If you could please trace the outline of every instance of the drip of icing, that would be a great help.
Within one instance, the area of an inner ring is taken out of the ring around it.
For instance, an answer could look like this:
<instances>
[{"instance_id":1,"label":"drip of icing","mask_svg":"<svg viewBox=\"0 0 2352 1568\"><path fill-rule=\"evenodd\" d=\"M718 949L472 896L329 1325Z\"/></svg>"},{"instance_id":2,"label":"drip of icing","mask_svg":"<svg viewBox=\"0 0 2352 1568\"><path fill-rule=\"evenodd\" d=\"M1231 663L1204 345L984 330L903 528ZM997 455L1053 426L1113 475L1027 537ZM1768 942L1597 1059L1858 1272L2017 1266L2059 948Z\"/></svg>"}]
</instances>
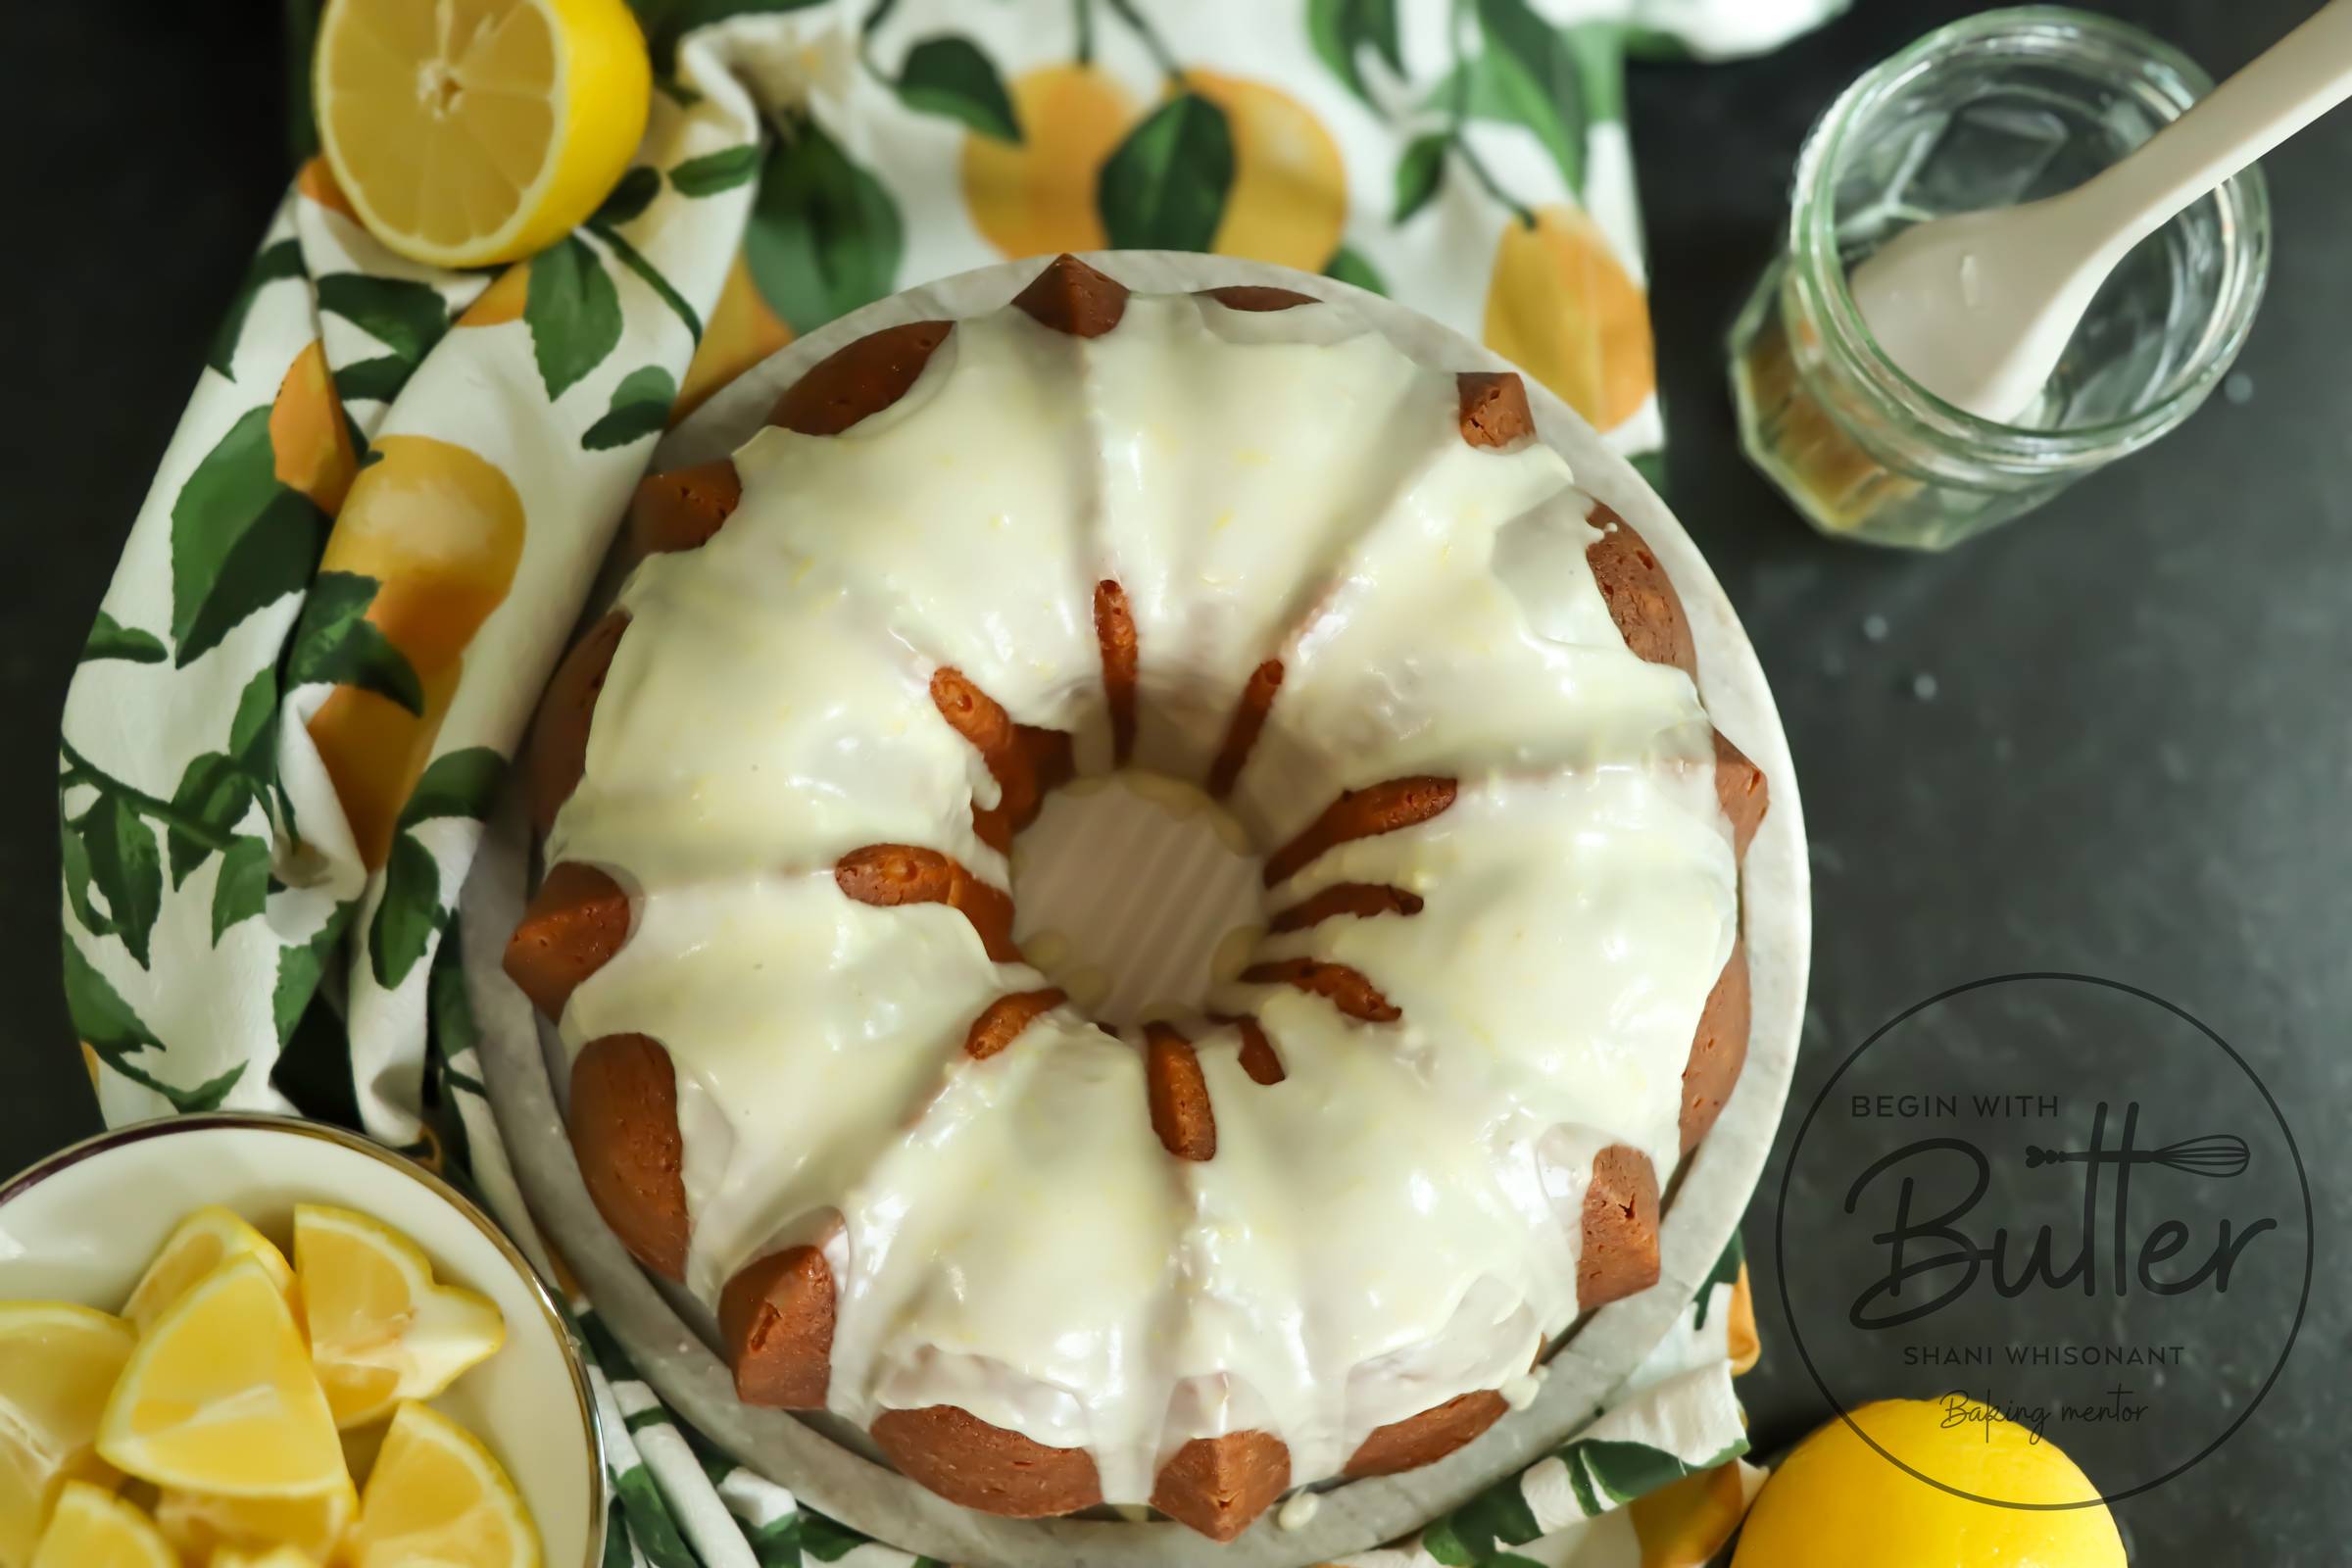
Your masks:
<instances>
[{"instance_id":1,"label":"drip of icing","mask_svg":"<svg viewBox=\"0 0 2352 1568\"><path fill-rule=\"evenodd\" d=\"M1709 732L1689 679L1627 652L1584 562L1586 501L1549 449L1473 450L1460 440L1453 377L1422 368L1335 306L1249 316L1187 297L1134 297L1112 332L1078 341L1010 311L960 322L902 402L834 438L767 429L737 455L745 498L710 545L641 564L620 598L632 617L597 709L585 776L551 834L551 857L607 864L639 897L631 941L575 994L562 1027L568 1048L615 1031L662 1040L680 1074L692 1290L708 1302L745 1261L818 1237L838 1287L830 1408L863 1425L883 1409L951 1403L1048 1445L1088 1448L1111 1503L1145 1501L1159 1464L1187 1440L1258 1428L1286 1442L1297 1481L1334 1475L1365 1433L1469 1390L1516 1386L1538 1342L1574 1319L1582 1195L1596 1149L1627 1142L1672 1173L1682 1061L1737 924L1736 869L1707 770ZM939 904L877 908L842 899L829 873L841 854L876 842L935 849L1002 887L1009 868L970 826L998 786L929 700L931 673L952 663L1023 723L1073 730L1092 772L1108 750L1093 593L1104 578L1125 588L1139 643L1138 767L1204 778L1253 668L1278 657L1287 676L1227 807L1256 852L1287 839L1344 789L1425 771L1459 779L1455 806L1415 828L1341 845L1268 896L1284 906L1343 880L1397 886L1425 901L1415 915L1350 916L1214 944L1210 1010L1257 1018L1286 1073L1266 1086L1242 1069L1238 1027L1189 1026L1217 1124L1214 1158L1174 1161L1152 1136L1140 1054L1083 1015L1110 974L1064 977L1072 998L983 1062L962 1055L964 1030L994 998L1050 984L1029 962L991 962L964 917ZM1396 1024L1358 1024L1316 996L1239 980L1245 961L1289 956L1354 965L1403 1010Z\"/></svg>"},{"instance_id":2,"label":"drip of icing","mask_svg":"<svg viewBox=\"0 0 2352 1568\"><path fill-rule=\"evenodd\" d=\"M1507 1379L1497 1391L1512 1411L1524 1410L1535 1402L1547 1370L1544 1367L1539 1367Z\"/></svg>"},{"instance_id":3,"label":"drip of icing","mask_svg":"<svg viewBox=\"0 0 2352 1568\"><path fill-rule=\"evenodd\" d=\"M1301 1489L1285 1499L1276 1512L1275 1521L1279 1529L1286 1531L1297 1531L1310 1523L1319 1511L1320 1498L1317 1493Z\"/></svg>"}]
</instances>

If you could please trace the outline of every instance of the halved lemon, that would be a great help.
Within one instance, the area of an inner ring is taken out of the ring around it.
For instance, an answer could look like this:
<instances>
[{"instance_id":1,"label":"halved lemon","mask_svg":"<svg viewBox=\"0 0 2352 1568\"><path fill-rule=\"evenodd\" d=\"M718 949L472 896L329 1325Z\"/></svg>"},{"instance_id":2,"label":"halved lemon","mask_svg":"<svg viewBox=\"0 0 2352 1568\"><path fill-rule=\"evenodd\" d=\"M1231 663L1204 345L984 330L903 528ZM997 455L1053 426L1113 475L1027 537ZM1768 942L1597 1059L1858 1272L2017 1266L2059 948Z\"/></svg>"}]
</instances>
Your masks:
<instances>
[{"instance_id":1,"label":"halved lemon","mask_svg":"<svg viewBox=\"0 0 2352 1568\"><path fill-rule=\"evenodd\" d=\"M160 1494L153 1510L156 1523L172 1545L189 1562L220 1561L219 1553L228 1550L255 1552L284 1544L321 1561L329 1557L358 1513L357 1492L348 1481L316 1494L287 1497L234 1497L169 1490Z\"/></svg>"},{"instance_id":2,"label":"halved lemon","mask_svg":"<svg viewBox=\"0 0 2352 1568\"><path fill-rule=\"evenodd\" d=\"M429 1398L503 1345L506 1327L496 1305L475 1292L435 1284L430 1262L413 1241L368 1214L308 1203L297 1207L295 1222L296 1268L314 1363L339 1427L359 1426L387 1413L398 1400Z\"/></svg>"},{"instance_id":3,"label":"halved lemon","mask_svg":"<svg viewBox=\"0 0 2352 1568\"><path fill-rule=\"evenodd\" d=\"M60 1495L54 1516L29 1560L29 1568L179 1568L178 1560L152 1521L139 1508L101 1488L79 1481L68 1483Z\"/></svg>"},{"instance_id":4,"label":"halved lemon","mask_svg":"<svg viewBox=\"0 0 2352 1568\"><path fill-rule=\"evenodd\" d=\"M426 1405L407 1401L398 1408L363 1496L360 1518L342 1557L353 1568L393 1568L397 1565L431 1563L444 1568L535 1568L541 1559L538 1537L522 1501L504 1470L476 1438Z\"/></svg>"},{"instance_id":5,"label":"halved lemon","mask_svg":"<svg viewBox=\"0 0 2352 1568\"><path fill-rule=\"evenodd\" d=\"M367 227L389 248L413 259L443 267L476 267L516 260L542 249L588 217L616 183L643 136L650 101L650 64L642 33L623 0L330 0L319 25L314 69L314 98L321 145L338 185Z\"/></svg>"},{"instance_id":6,"label":"halved lemon","mask_svg":"<svg viewBox=\"0 0 2352 1568\"><path fill-rule=\"evenodd\" d=\"M331 1413L291 1310L268 1269L250 1256L233 1259L187 1291L141 1340L105 1408L97 1443L98 1454L121 1469L164 1488L221 1495L282 1497L318 1494L349 1483Z\"/></svg>"},{"instance_id":7,"label":"halved lemon","mask_svg":"<svg viewBox=\"0 0 2352 1568\"><path fill-rule=\"evenodd\" d=\"M173 1230L133 1290L122 1314L141 1335L192 1286L234 1256L252 1256L264 1266L282 1293L291 1293L294 1272L274 1245L232 1210L220 1205L207 1205L188 1214Z\"/></svg>"},{"instance_id":8,"label":"halved lemon","mask_svg":"<svg viewBox=\"0 0 2352 1568\"><path fill-rule=\"evenodd\" d=\"M93 1451L107 1397L137 1344L133 1330L120 1318L82 1306L56 1302L0 1302L0 1564L27 1563L60 1489L74 1480L111 1482L116 1474Z\"/></svg>"}]
</instances>

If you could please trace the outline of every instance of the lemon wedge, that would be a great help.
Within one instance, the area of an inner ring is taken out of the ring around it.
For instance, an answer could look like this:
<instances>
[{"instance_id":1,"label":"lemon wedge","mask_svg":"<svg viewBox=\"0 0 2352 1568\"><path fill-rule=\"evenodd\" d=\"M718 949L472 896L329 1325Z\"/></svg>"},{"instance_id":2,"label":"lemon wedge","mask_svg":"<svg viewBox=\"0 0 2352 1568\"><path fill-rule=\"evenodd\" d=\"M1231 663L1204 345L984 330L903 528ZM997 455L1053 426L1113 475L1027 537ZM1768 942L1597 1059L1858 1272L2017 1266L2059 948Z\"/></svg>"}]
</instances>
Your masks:
<instances>
[{"instance_id":1,"label":"lemon wedge","mask_svg":"<svg viewBox=\"0 0 2352 1568\"><path fill-rule=\"evenodd\" d=\"M642 136L649 109L651 72L644 38L623 0L330 0L319 25L314 69L314 99L322 149L337 183L367 227L389 248L412 259L443 267L477 267L516 260L542 249L588 217L619 179Z\"/></svg>"},{"instance_id":2,"label":"lemon wedge","mask_svg":"<svg viewBox=\"0 0 2352 1568\"><path fill-rule=\"evenodd\" d=\"M384 1568L427 1562L446 1568L533 1568L540 1562L540 1544L528 1513L505 1471L476 1438L427 1406L410 1401L399 1406L364 1494L359 1521L342 1557L353 1568Z\"/></svg>"},{"instance_id":3,"label":"lemon wedge","mask_svg":"<svg viewBox=\"0 0 2352 1568\"><path fill-rule=\"evenodd\" d=\"M108 1396L136 1346L135 1334L122 1319L83 1306L51 1302L0 1302L0 1564L24 1564L31 1559L44 1521L62 1487L73 1480L112 1482L114 1471L96 1456L93 1447Z\"/></svg>"},{"instance_id":4,"label":"lemon wedge","mask_svg":"<svg viewBox=\"0 0 2352 1568\"><path fill-rule=\"evenodd\" d=\"M248 1497L284 1497L323 1493L348 1482L333 1420L291 1310L267 1267L249 1255L233 1259L187 1291L140 1341L106 1405L97 1442L99 1455L125 1472L167 1489Z\"/></svg>"},{"instance_id":5,"label":"lemon wedge","mask_svg":"<svg viewBox=\"0 0 2352 1568\"><path fill-rule=\"evenodd\" d=\"M207 1205L188 1214L173 1230L134 1289L122 1314L141 1335L192 1286L234 1256L251 1256L264 1265L283 1295L292 1293L294 1273L274 1245L233 1211L220 1205Z\"/></svg>"},{"instance_id":6,"label":"lemon wedge","mask_svg":"<svg viewBox=\"0 0 2352 1568\"><path fill-rule=\"evenodd\" d=\"M29 1560L29 1568L178 1568L178 1560L152 1521L136 1506L96 1486L79 1481L67 1483L59 1498L54 1516Z\"/></svg>"},{"instance_id":7,"label":"lemon wedge","mask_svg":"<svg viewBox=\"0 0 2352 1568\"><path fill-rule=\"evenodd\" d=\"M208 1568L318 1568L319 1559L292 1545L280 1545L256 1552L249 1552L232 1547L222 1548L209 1558Z\"/></svg>"},{"instance_id":8,"label":"lemon wedge","mask_svg":"<svg viewBox=\"0 0 2352 1568\"><path fill-rule=\"evenodd\" d=\"M429 1398L504 1344L505 1326L497 1306L479 1294L435 1283L430 1262L411 1239L368 1215L344 1209L309 1204L297 1206L295 1221L296 1268L314 1363L339 1427L357 1427L387 1413L398 1400Z\"/></svg>"},{"instance_id":9,"label":"lemon wedge","mask_svg":"<svg viewBox=\"0 0 2352 1568\"><path fill-rule=\"evenodd\" d=\"M283 1544L320 1562L329 1557L357 1515L357 1492L347 1480L318 1494L286 1497L242 1497L214 1495L175 1490L165 1491L155 1503L154 1518L166 1539L188 1562L219 1561L222 1551L260 1552Z\"/></svg>"}]
</instances>

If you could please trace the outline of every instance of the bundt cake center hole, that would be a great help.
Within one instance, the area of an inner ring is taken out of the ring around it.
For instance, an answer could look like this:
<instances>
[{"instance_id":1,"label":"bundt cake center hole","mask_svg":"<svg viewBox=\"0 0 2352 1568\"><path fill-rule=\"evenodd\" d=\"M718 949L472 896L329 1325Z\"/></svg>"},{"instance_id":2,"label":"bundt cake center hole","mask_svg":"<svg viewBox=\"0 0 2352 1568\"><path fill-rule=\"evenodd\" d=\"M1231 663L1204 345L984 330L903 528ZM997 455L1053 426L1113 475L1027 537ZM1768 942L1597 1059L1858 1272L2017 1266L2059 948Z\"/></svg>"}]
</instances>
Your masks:
<instances>
[{"instance_id":1,"label":"bundt cake center hole","mask_svg":"<svg viewBox=\"0 0 2352 1568\"><path fill-rule=\"evenodd\" d=\"M1212 988L1237 976L1265 925L1261 860L1238 821L1200 788L1164 775L1133 769L1077 781L1055 792L1014 845L1011 858L1016 938L1025 958L1101 1024L1115 1029L1204 1014Z\"/></svg>"}]
</instances>

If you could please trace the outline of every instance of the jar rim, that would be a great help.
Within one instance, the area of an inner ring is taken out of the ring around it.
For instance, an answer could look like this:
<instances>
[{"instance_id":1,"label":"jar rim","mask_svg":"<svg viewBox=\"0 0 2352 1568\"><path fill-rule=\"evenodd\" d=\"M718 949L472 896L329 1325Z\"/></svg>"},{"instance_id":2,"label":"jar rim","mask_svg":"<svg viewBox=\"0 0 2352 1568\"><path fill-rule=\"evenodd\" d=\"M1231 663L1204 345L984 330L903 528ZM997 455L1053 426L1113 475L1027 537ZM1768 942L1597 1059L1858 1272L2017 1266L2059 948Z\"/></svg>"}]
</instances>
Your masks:
<instances>
[{"instance_id":1,"label":"jar rim","mask_svg":"<svg viewBox=\"0 0 2352 1568\"><path fill-rule=\"evenodd\" d=\"M2170 430L2199 407L2234 359L2250 330L2268 274L2270 220L2267 187L2258 165L2251 166L2217 188L2223 274L2197 347L2149 404L2116 419L2051 428L2020 426L1972 415L1933 393L1892 362L1864 322L1838 251L1833 184L1850 132L1924 72L1956 56L2010 48L2023 57L2058 63L2086 45L2114 50L2116 65L2134 72L2168 123L2212 90L2213 79L2179 50L2134 25L2067 6L2024 6L1983 13L1936 28L1867 72L1830 105L1800 151L1790 214L1789 246L1792 273L1828 337L1884 414L2009 471L2031 474L2070 471L2124 456Z\"/></svg>"}]
</instances>

